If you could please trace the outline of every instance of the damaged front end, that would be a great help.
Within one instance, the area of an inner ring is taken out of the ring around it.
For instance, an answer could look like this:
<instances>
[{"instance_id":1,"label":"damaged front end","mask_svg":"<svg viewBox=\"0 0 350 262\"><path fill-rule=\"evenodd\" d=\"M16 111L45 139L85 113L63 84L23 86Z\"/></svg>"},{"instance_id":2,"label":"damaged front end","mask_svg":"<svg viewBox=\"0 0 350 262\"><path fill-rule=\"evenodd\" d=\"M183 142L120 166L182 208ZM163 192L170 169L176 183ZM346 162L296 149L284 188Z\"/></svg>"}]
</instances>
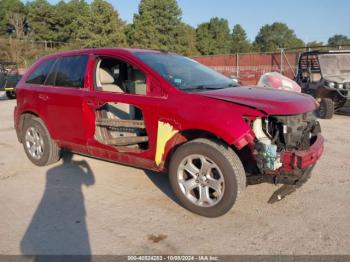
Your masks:
<instances>
[{"instance_id":1,"label":"damaged front end","mask_svg":"<svg viewBox=\"0 0 350 262\"><path fill-rule=\"evenodd\" d=\"M320 157L323 151L323 139L320 126L313 112L303 113L305 114L291 115L278 115L255 119L251 125L256 137L256 141L253 147L253 153L260 174L264 176L272 179L274 183L278 183L291 185L295 185L306 180L312 168Z\"/></svg>"}]
</instances>

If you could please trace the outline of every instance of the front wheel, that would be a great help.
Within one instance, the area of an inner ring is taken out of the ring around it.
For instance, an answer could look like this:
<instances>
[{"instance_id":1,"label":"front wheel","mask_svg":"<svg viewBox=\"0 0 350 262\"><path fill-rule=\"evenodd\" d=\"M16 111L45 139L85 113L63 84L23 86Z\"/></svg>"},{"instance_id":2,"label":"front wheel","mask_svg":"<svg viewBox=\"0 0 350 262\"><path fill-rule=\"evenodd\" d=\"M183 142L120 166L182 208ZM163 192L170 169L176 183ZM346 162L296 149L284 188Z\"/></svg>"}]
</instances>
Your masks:
<instances>
[{"instance_id":1,"label":"front wheel","mask_svg":"<svg viewBox=\"0 0 350 262\"><path fill-rule=\"evenodd\" d=\"M22 141L25 152L27 156L35 165L42 166L48 165L57 162L60 158L60 149L57 145L51 138L49 133L44 123L38 118L34 117L25 121L23 130L22 135Z\"/></svg>"},{"instance_id":2,"label":"front wheel","mask_svg":"<svg viewBox=\"0 0 350 262\"><path fill-rule=\"evenodd\" d=\"M334 103L332 99L328 98L322 98L322 99L320 103L319 112L319 117L322 119L330 119L333 117L335 109L334 107Z\"/></svg>"},{"instance_id":3,"label":"front wheel","mask_svg":"<svg viewBox=\"0 0 350 262\"><path fill-rule=\"evenodd\" d=\"M223 215L231 209L235 202L238 196L244 189L246 185L246 178L244 169L240 160L231 148L223 143L206 139L196 139L181 146L176 150L170 162L169 175L170 182L172 189L182 205L189 210L200 215L208 217L217 217Z\"/></svg>"}]
</instances>

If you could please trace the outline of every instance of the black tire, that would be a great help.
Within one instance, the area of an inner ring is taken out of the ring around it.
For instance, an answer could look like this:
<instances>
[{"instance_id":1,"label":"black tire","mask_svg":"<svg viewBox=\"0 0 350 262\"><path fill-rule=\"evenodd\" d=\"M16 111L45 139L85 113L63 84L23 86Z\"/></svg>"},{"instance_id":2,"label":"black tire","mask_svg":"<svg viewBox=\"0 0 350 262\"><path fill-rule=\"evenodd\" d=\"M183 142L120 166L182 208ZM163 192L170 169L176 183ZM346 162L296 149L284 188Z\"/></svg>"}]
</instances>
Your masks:
<instances>
[{"instance_id":1,"label":"black tire","mask_svg":"<svg viewBox=\"0 0 350 262\"><path fill-rule=\"evenodd\" d=\"M10 99L16 99L16 95L15 91L6 91L6 96Z\"/></svg>"},{"instance_id":2,"label":"black tire","mask_svg":"<svg viewBox=\"0 0 350 262\"><path fill-rule=\"evenodd\" d=\"M184 144L177 149L171 159L169 169L169 178L172 189L182 205L187 209L202 216L211 217L218 217L228 212L232 207L240 194L246 188L246 177L244 168L239 158L231 148L225 144L219 141L215 141L199 138ZM205 207L200 206L193 203L188 199L182 191L178 182L178 169L183 159L194 154L199 154L209 158L219 167L223 176L225 183L225 188L220 201L213 206Z\"/></svg>"},{"instance_id":3,"label":"black tire","mask_svg":"<svg viewBox=\"0 0 350 262\"><path fill-rule=\"evenodd\" d=\"M320 119L330 119L333 117L334 113L334 104L332 100L333 99L327 98L323 98L320 103L320 106L318 111Z\"/></svg>"},{"instance_id":4,"label":"black tire","mask_svg":"<svg viewBox=\"0 0 350 262\"><path fill-rule=\"evenodd\" d=\"M60 159L60 149L56 143L52 140L48 131L43 121L39 118L34 117L26 120L23 127L21 137L22 135L22 141L25 153L31 162L38 166L44 166L52 164L56 162ZM34 127L38 132L42 138L43 142L43 152L42 156L38 159L34 158L29 151L27 147L26 138L26 134L29 128Z\"/></svg>"}]
</instances>

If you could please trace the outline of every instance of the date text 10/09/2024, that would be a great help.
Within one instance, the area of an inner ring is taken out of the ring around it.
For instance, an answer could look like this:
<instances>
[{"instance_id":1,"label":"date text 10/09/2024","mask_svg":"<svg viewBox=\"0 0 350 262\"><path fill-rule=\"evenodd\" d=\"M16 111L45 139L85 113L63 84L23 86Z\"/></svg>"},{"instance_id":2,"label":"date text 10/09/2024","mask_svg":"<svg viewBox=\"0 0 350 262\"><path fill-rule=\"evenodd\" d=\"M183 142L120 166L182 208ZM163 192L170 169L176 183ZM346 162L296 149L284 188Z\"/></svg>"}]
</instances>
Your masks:
<instances>
[{"instance_id":1,"label":"date text 10/09/2024","mask_svg":"<svg viewBox=\"0 0 350 262\"><path fill-rule=\"evenodd\" d=\"M200 255L198 256L178 256L174 255L176 256L128 256L128 261L218 261L220 260L219 257L215 256Z\"/></svg>"}]
</instances>

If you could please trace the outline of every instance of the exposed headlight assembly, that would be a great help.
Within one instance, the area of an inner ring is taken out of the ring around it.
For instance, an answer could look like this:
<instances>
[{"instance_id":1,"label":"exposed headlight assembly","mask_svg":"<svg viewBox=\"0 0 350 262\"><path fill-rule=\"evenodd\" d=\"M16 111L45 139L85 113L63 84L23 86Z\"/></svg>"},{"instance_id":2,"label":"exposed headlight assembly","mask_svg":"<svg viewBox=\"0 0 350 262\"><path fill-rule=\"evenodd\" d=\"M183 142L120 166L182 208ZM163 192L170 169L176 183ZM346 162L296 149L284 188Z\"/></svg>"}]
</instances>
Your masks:
<instances>
[{"instance_id":1,"label":"exposed headlight assembly","mask_svg":"<svg viewBox=\"0 0 350 262\"><path fill-rule=\"evenodd\" d=\"M340 83L338 85L337 83L337 88L342 89L343 89L343 85L344 84Z\"/></svg>"}]
</instances>

